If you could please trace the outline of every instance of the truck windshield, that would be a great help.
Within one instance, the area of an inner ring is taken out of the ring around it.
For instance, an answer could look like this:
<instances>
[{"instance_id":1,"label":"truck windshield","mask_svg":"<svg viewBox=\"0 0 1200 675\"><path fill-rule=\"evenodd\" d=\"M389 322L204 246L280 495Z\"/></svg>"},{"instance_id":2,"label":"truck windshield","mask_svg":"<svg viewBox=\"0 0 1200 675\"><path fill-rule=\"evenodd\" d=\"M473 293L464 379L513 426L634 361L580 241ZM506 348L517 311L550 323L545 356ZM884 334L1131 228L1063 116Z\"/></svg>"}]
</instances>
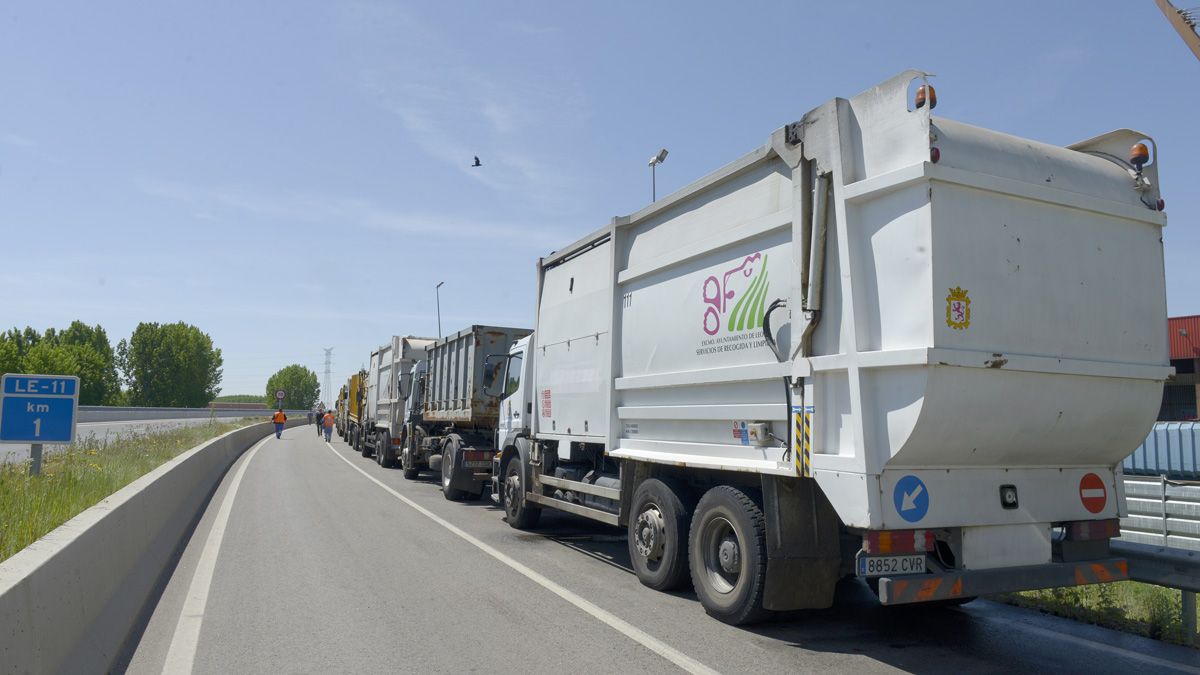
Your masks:
<instances>
[{"instance_id":1,"label":"truck windshield","mask_svg":"<svg viewBox=\"0 0 1200 675\"><path fill-rule=\"evenodd\" d=\"M521 374L523 355L519 353L511 357L508 361L504 393L505 398L516 392L519 387Z\"/></svg>"}]
</instances>

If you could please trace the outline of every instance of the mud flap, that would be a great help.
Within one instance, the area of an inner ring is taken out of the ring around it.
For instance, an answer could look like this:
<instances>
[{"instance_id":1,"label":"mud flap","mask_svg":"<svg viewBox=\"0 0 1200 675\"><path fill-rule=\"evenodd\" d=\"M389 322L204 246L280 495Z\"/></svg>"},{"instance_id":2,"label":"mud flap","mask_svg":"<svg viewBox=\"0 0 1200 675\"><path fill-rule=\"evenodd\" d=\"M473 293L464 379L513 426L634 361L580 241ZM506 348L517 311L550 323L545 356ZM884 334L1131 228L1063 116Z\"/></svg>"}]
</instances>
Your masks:
<instances>
[{"instance_id":1,"label":"mud flap","mask_svg":"<svg viewBox=\"0 0 1200 675\"><path fill-rule=\"evenodd\" d=\"M762 479L763 491L763 506L767 529L767 568L763 607L774 611L825 608L832 606L835 587L840 577L840 524L836 513L814 480L763 475Z\"/></svg>"}]
</instances>

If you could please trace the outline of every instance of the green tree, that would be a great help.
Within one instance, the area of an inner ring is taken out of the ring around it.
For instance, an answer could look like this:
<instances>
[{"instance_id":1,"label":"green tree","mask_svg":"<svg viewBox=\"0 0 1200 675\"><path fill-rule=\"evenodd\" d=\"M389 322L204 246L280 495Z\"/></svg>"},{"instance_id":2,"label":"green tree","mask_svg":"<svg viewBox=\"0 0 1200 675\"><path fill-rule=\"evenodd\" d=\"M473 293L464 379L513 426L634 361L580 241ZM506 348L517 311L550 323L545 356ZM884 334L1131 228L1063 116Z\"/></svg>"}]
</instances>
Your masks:
<instances>
[{"instance_id":1,"label":"green tree","mask_svg":"<svg viewBox=\"0 0 1200 675\"><path fill-rule=\"evenodd\" d=\"M197 327L181 322L172 324L140 323L128 340L121 340L117 347L116 362L122 372L127 386L130 405L157 407L204 407L218 394L223 362L220 349L214 348L211 338Z\"/></svg>"},{"instance_id":2,"label":"green tree","mask_svg":"<svg viewBox=\"0 0 1200 675\"><path fill-rule=\"evenodd\" d=\"M283 403L284 408L295 410L307 410L313 408L317 402L319 395L319 385L316 373L303 366L297 364L293 364L283 368L270 377L266 385L265 400L268 407L276 407L275 391L282 389L287 393Z\"/></svg>"},{"instance_id":3,"label":"green tree","mask_svg":"<svg viewBox=\"0 0 1200 675\"><path fill-rule=\"evenodd\" d=\"M72 350L40 340L36 345L27 350L21 363L21 372L27 373L65 375L78 375L80 368L78 360Z\"/></svg>"},{"instance_id":4,"label":"green tree","mask_svg":"<svg viewBox=\"0 0 1200 675\"><path fill-rule=\"evenodd\" d=\"M105 331L99 324L94 327L77 320L63 331L48 329L41 341L65 348L74 356L78 366L77 372L71 374L79 375L81 382L80 403L84 405L115 405L120 397L120 386L115 364L115 356Z\"/></svg>"},{"instance_id":5,"label":"green tree","mask_svg":"<svg viewBox=\"0 0 1200 675\"><path fill-rule=\"evenodd\" d=\"M0 336L0 374L21 372L21 359L16 343L9 339L7 333Z\"/></svg>"}]
</instances>

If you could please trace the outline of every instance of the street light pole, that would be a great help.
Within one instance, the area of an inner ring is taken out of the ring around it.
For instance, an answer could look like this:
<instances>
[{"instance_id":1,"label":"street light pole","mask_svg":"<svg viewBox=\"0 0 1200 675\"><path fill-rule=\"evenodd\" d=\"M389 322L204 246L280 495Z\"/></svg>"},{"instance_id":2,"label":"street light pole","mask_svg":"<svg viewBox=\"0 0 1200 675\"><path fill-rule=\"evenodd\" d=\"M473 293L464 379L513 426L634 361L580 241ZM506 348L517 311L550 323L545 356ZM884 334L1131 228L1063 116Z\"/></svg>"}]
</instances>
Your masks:
<instances>
[{"instance_id":1,"label":"street light pole","mask_svg":"<svg viewBox=\"0 0 1200 675\"><path fill-rule=\"evenodd\" d=\"M445 282L439 282L435 287L435 298L437 305L437 323L439 340L442 336L442 330L440 320L440 288Z\"/></svg>"},{"instance_id":2,"label":"street light pole","mask_svg":"<svg viewBox=\"0 0 1200 675\"><path fill-rule=\"evenodd\" d=\"M656 201L656 166L664 162L668 154L668 150L663 148L656 155L651 157L648 164L652 172L652 202Z\"/></svg>"}]
</instances>

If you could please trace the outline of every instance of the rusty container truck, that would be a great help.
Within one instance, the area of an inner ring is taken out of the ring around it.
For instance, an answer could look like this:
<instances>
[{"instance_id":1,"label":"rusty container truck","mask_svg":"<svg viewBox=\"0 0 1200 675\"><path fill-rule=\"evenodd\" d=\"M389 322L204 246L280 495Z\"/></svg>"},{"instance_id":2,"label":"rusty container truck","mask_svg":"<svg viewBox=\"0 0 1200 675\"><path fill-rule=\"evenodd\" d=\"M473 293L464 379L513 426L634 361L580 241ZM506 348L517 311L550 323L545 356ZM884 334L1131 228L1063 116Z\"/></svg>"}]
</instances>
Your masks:
<instances>
[{"instance_id":1,"label":"rusty container truck","mask_svg":"<svg viewBox=\"0 0 1200 675\"><path fill-rule=\"evenodd\" d=\"M495 454L495 434L499 413L498 397L485 392L485 368L507 355L514 342L530 334L530 329L474 325L436 341L425 350L425 364L415 364L412 390L406 392L410 401L402 441L401 465L407 478L415 478L422 469L440 472L444 497L454 501L481 495L491 482L492 459Z\"/></svg>"}]
</instances>

